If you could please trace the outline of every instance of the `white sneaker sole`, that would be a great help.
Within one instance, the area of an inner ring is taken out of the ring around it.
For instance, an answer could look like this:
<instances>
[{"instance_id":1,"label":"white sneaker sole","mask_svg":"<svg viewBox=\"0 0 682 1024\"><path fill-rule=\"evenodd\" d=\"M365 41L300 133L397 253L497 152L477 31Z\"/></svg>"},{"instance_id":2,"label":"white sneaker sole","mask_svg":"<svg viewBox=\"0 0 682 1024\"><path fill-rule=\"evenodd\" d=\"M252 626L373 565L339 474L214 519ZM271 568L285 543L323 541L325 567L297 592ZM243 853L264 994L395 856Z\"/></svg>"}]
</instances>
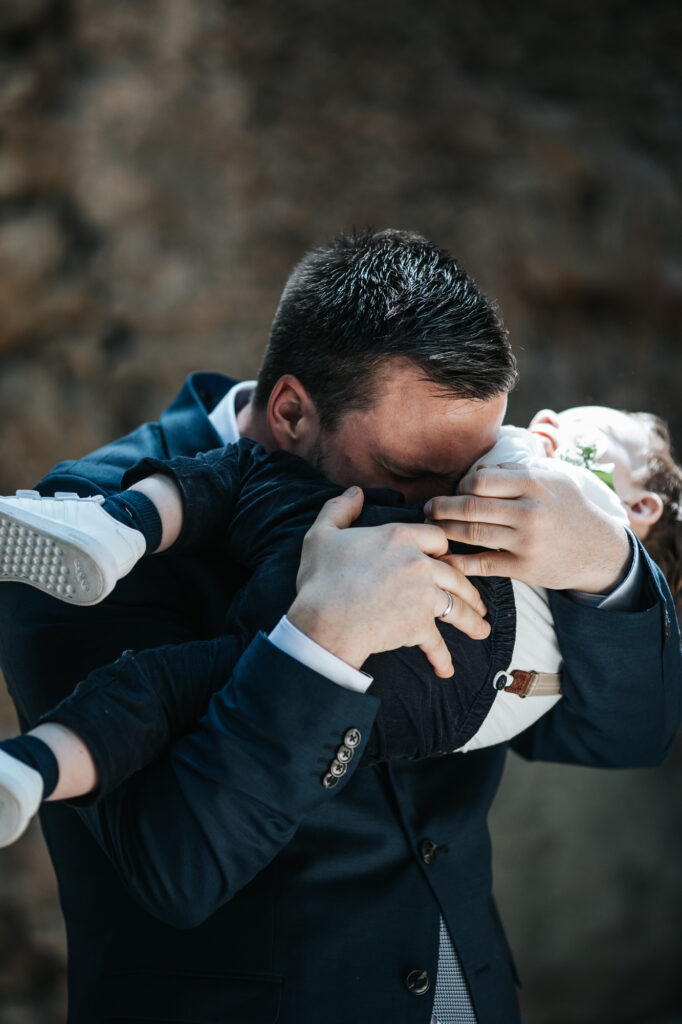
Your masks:
<instances>
[{"instance_id":1,"label":"white sneaker sole","mask_svg":"<svg viewBox=\"0 0 682 1024\"><path fill-rule=\"evenodd\" d=\"M69 525L56 522L24 510L19 513L0 499L0 582L21 582L32 586L63 601L83 606L95 605L112 589L118 579L115 565L108 550L95 539Z\"/></svg>"},{"instance_id":2,"label":"white sneaker sole","mask_svg":"<svg viewBox=\"0 0 682 1024\"><path fill-rule=\"evenodd\" d=\"M21 836L40 806L43 790L42 778L38 772L4 752L0 749L0 848L11 845Z\"/></svg>"}]
</instances>

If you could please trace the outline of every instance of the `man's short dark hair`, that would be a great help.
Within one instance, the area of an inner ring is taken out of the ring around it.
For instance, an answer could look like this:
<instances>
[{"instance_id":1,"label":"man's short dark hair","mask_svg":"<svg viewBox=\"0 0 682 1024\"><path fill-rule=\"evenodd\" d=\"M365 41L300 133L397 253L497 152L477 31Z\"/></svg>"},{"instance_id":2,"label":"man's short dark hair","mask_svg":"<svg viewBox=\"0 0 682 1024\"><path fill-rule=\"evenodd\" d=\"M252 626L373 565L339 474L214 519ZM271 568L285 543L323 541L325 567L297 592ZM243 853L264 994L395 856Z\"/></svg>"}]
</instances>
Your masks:
<instances>
[{"instance_id":1,"label":"man's short dark hair","mask_svg":"<svg viewBox=\"0 0 682 1024\"><path fill-rule=\"evenodd\" d=\"M417 234L394 230L341 236L329 245L308 252L290 275L275 315L254 398L255 405L263 410L278 379L289 372L300 380L315 403L323 429L332 430L342 415L353 409L368 408L373 398L377 369L395 356L410 360L448 397L486 400L511 389L516 381L516 363L497 309L449 254Z\"/></svg>"}]
</instances>

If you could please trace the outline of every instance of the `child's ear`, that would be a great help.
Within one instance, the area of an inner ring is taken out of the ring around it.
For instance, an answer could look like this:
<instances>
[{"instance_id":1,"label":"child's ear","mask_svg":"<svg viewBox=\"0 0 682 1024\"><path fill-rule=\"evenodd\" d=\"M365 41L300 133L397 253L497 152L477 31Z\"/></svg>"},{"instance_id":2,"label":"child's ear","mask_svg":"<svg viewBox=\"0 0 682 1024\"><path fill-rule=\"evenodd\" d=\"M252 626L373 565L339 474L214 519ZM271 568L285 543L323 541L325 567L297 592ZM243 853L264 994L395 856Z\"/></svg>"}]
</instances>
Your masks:
<instances>
[{"instance_id":1,"label":"child's ear","mask_svg":"<svg viewBox=\"0 0 682 1024\"><path fill-rule=\"evenodd\" d=\"M555 411L550 409L541 409L534 416L530 423L528 428L530 432L539 435L545 448L545 452L548 457L552 457L556 451L559 445L559 422L558 417Z\"/></svg>"},{"instance_id":2,"label":"child's ear","mask_svg":"<svg viewBox=\"0 0 682 1024\"><path fill-rule=\"evenodd\" d=\"M650 491L641 491L624 501L632 529L636 536L641 540L645 538L653 526L661 517L664 507L663 501L659 495Z\"/></svg>"}]
</instances>

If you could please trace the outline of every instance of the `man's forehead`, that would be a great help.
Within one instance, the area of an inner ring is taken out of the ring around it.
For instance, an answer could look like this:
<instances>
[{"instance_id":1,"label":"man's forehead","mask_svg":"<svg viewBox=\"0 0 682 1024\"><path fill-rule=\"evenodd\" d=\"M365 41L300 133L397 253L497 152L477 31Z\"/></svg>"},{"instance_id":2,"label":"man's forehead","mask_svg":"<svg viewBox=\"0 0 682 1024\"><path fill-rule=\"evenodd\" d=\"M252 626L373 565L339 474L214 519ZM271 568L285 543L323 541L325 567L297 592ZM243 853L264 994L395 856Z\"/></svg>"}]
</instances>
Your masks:
<instances>
[{"instance_id":1,"label":"man's forehead","mask_svg":"<svg viewBox=\"0 0 682 1024\"><path fill-rule=\"evenodd\" d=\"M495 441L506 410L506 396L501 395L487 401L476 401L458 398L450 399L440 396L419 407L413 416L406 409L394 416L379 417L376 443L382 454L396 465L411 466L415 471L421 468L437 475L450 475L454 468L461 468L462 459L470 463L490 448Z\"/></svg>"},{"instance_id":2,"label":"man's forehead","mask_svg":"<svg viewBox=\"0 0 682 1024\"><path fill-rule=\"evenodd\" d=\"M469 398L446 391L435 382L425 377L423 370L406 361L395 361L401 364L384 373L379 379L372 401L364 412L377 421L393 426L397 423L409 423L434 421L445 422L456 422L460 427L471 419L479 423L486 420L494 421L506 411L507 393L501 392L486 399ZM409 417L408 413L414 414L414 418Z\"/></svg>"},{"instance_id":3,"label":"man's forehead","mask_svg":"<svg viewBox=\"0 0 682 1024\"><path fill-rule=\"evenodd\" d=\"M396 359L391 361L390 367L382 369L370 405L346 412L337 428L337 441L358 455L363 452L377 464L416 476L421 474L449 477L461 474L464 469L493 445L506 410L507 393L499 393L487 399L472 399L445 392L438 384L426 378L423 369L408 361Z\"/></svg>"}]
</instances>

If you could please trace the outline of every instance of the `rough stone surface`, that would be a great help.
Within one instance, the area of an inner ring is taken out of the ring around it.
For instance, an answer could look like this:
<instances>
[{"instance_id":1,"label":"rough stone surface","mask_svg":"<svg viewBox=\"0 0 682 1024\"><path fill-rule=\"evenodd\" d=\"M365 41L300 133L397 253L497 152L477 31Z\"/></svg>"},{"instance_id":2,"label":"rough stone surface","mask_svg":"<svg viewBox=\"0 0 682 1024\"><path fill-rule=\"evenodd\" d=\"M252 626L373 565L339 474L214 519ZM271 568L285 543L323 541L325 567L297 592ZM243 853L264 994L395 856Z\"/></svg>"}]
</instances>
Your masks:
<instances>
[{"instance_id":1,"label":"rough stone surface","mask_svg":"<svg viewBox=\"0 0 682 1024\"><path fill-rule=\"evenodd\" d=\"M520 359L522 382L511 401L511 419L523 423L537 406L594 402L659 411L682 442L680 315L682 308L682 248L680 240L680 12L669 0L504 3L499 0L412 2L226 0L3 0L0 20L0 492L31 485L57 460L80 454L158 413L190 369L217 368L239 375L254 374L283 279L304 249L356 224L418 229L458 254L503 309ZM609 774L511 761L494 814L497 889L524 981L522 996L527 1024L654 1024L680 1015L680 760L680 753L661 770ZM0 856L0 1021L46 1024L63 1019L63 946L51 875L36 830ZM13 728L9 703L4 697L2 728Z\"/></svg>"}]
</instances>

